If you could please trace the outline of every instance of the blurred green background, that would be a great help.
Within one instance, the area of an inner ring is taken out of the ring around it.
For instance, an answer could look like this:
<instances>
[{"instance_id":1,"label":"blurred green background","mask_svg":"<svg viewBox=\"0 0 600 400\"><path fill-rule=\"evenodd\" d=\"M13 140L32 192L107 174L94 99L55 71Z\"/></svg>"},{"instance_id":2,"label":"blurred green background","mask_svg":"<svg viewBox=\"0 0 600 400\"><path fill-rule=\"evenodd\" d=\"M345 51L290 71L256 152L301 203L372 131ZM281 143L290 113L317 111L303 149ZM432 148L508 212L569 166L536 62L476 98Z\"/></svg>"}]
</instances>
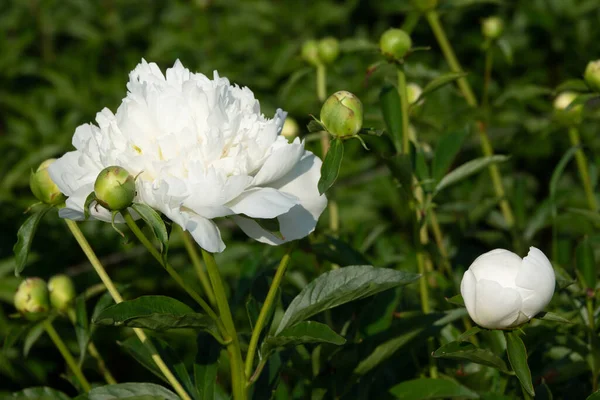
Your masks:
<instances>
[{"instance_id":1,"label":"blurred green background","mask_svg":"<svg viewBox=\"0 0 600 400\"><path fill-rule=\"evenodd\" d=\"M26 208L35 201L28 188L29 171L46 158L56 157L71 149L71 136L78 125L91 122L103 106L115 111L126 92L128 73L143 59L157 63L163 71L179 59L188 69L212 76L213 69L237 84L250 87L268 116L281 106L303 127L321 108L315 94L315 73L300 59L300 47L306 39L333 36L340 40L343 53L328 71L328 93L344 89L359 95L365 106L367 126L384 126L377 99L383 83L395 81L394 69L384 65L368 76L367 69L381 57L370 47L388 27L400 27L411 9L409 0L358 1L240 0L149 1L119 0L0 0L0 220L0 338L6 337L12 326L12 296L19 281L13 274L12 248ZM510 161L502 165L507 190L517 214L517 226L522 234L521 251L531 244L550 252L549 210L543 209L553 168L569 146L566 130L554 122L552 115L554 88L565 79L580 78L587 62L600 56L600 0L544 0L506 1L440 0L440 9L449 37L479 97L483 78L481 19L494 14L505 18L505 49L495 51L489 132L497 152L511 155ZM389 266L406 261L411 234L397 229L402 220L398 196L385 169L357 143L350 143L334 195L339 199L342 239L365 254L374 265ZM460 272L479 253L492 247L512 247L511 239L499 229L501 217L495 207L487 172L446 192L439 200L439 217L447 233L454 263ZM89 222L82 225L116 281L129 284L131 293L177 292L154 263L135 243L125 242L106 224ZM81 291L98 281L62 222L55 215L42 221L25 275L46 278L59 271L72 275ZM69 391L68 384L59 378L62 362L48 340L42 337L24 362L18 347L0 352L0 390L15 390L28 386L47 384ZM243 307L244 278L253 279L278 259L282 250L250 242L237 228L224 222L221 229L228 248L219 258L227 276L243 278L233 293ZM413 122L421 140L434 146L441 134L461 128L475 117L454 86L448 86L432 95L416 114ZM426 21L419 20L412 35L414 45L432 48L411 56L406 67L409 80L422 85L448 69ZM153 379L114 346L115 332L101 327L96 339L119 380ZM582 217L561 213L559 217L560 250L557 261L569 269L574 247L584 234L594 234L591 224ZM600 158L599 117L592 104L580 129L587 153L597 166ZM560 181L560 206L585 208L585 202L573 164ZM311 270L311 251L296 257L295 270L286 282L291 294L316 273ZM170 258L180 268L188 262L176 231ZM464 146L460 162L480 156L477 139L473 134ZM579 385L576 374L561 387L565 394ZM324 215L317 232L326 232L328 215ZM307 146L319 154L318 141L308 141ZM188 342L172 340L177 347L191 346ZM592 182L597 183L598 168L592 168Z\"/></svg>"}]
</instances>

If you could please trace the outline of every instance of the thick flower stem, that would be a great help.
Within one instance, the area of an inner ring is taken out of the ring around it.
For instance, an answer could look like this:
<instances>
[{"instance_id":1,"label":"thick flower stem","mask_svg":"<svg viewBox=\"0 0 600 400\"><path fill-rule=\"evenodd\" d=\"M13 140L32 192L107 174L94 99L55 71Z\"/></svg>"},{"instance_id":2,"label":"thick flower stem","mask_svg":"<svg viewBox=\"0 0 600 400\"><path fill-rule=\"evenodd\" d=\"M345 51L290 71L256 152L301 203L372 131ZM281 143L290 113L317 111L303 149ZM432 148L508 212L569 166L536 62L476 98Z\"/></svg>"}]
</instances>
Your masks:
<instances>
[{"instance_id":1,"label":"thick flower stem","mask_svg":"<svg viewBox=\"0 0 600 400\"><path fill-rule=\"evenodd\" d=\"M439 16L435 10L430 10L425 15L443 53L450 67L453 72L463 72L462 68L456 57L452 47L439 20ZM514 227L514 218L512 210L505 196L504 188L499 170L497 164L492 164L488 167L490 172L495 193L500 203L501 210L508 228ZM477 107L478 105L476 98L468 82L465 77L461 77L457 81L459 88L468 104L472 107ZM494 153L487 134L485 124L481 123L477 123L479 133L482 151L485 157L492 156Z\"/></svg>"},{"instance_id":2,"label":"thick flower stem","mask_svg":"<svg viewBox=\"0 0 600 400\"><path fill-rule=\"evenodd\" d=\"M266 299L261 309L252 334L247 354L245 366L245 374L247 379L252 378L252 373L254 358L261 332L266 322L275 300L278 289L280 286L290 260L290 254L288 251L281 260L268 292Z\"/></svg>"},{"instance_id":3,"label":"thick flower stem","mask_svg":"<svg viewBox=\"0 0 600 400\"><path fill-rule=\"evenodd\" d=\"M209 301L212 306L216 308L216 302L215 298L210 282L209 278L205 270L199 255L196 249L195 242L191 236L188 231L183 231L183 238L185 247L191 259L199 279Z\"/></svg>"},{"instance_id":4,"label":"thick flower stem","mask_svg":"<svg viewBox=\"0 0 600 400\"><path fill-rule=\"evenodd\" d=\"M79 382L81 386L85 392L89 392L91 388L89 383L83 374L80 368L63 341L59 335L54 328L50 319L48 319L44 322L44 326L46 331L57 348L65 360L67 364Z\"/></svg>"},{"instance_id":5,"label":"thick flower stem","mask_svg":"<svg viewBox=\"0 0 600 400\"><path fill-rule=\"evenodd\" d=\"M485 59L484 80L482 98L482 104L485 110L487 109L489 100L489 88L491 81L491 76L493 64L493 56L492 47L489 45L485 52Z\"/></svg>"},{"instance_id":6,"label":"thick flower stem","mask_svg":"<svg viewBox=\"0 0 600 400\"><path fill-rule=\"evenodd\" d=\"M581 181L585 192L588 205L591 211L596 211L598 208L596 198L593 191L590 178L587 158L584 152L581 148L581 141L577 127L569 127L569 136L572 146L579 147L575 154L576 161Z\"/></svg>"},{"instance_id":7,"label":"thick flower stem","mask_svg":"<svg viewBox=\"0 0 600 400\"><path fill-rule=\"evenodd\" d=\"M70 220L64 220L78 243L98 275L117 304L123 302L123 298L110 278L83 234L76 223ZM146 335L142 329L138 328L133 328L134 332L151 355L151 357L159 369L163 374L169 383L182 400L191 400L191 398L187 393L183 387L177 380Z\"/></svg>"},{"instance_id":8,"label":"thick flower stem","mask_svg":"<svg viewBox=\"0 0 600 400\"><path fill-rule=\"evenodd\" d=\"M103 358L98 351L93 341L89 340L87 347L89 353L96 361L98 369L108 384L116 384L117 382L106 365ZM70 308L67 313L69 318L73 325L77 324L76 323L76 318L74 309Z\"/></svg>"},{"instance_id":9,"label":"thick flower stem","mask_svg":"<svg viewBox=\"0 0 600 400\"><path fill-rule=\"evenodd\" d=\"M402 141L401 145L402 153L406 155L410 154L409 139L409 124L407 86L406 77L403 66L399 65L397 69L398 81L398 89L400 100L401 108L402 130ZM396 145L396 151L399 152L399 143L395 143Z\"/></svg>"},{"instance_id":10,"label":"thick flower stem","mask_svg":"<svg viewBox=\"0 0 600 400\"><path fill-rule=\"evenodd\" d=\"M219 325L219 318L205 300L195 291L187 285L179 273L167 262L166 263L159 252L141 230L137 225L130 213L126 210L122 210L121 213L126 223L130 229L138 239L151 254L169 274L181 288L183 288L186 293L196 301L207 314L210 317Z\"/></svg>"},{"instance_id":11,"label":"thick flower stem","mask_svg":"<svg viewBox=\"0 0 600 400\"><path fill-rule=\"evenodd\" d=\"M227 348L230 360L233 395L234 400L243 400L247 399L246 381L245 376L244 367L239 340L223 284L218 267L214 258L213 254L202 249L202 254L215 295L216 300L221 318L229 337L225 339L230 339Z\"/></svg>"}]
</instances>

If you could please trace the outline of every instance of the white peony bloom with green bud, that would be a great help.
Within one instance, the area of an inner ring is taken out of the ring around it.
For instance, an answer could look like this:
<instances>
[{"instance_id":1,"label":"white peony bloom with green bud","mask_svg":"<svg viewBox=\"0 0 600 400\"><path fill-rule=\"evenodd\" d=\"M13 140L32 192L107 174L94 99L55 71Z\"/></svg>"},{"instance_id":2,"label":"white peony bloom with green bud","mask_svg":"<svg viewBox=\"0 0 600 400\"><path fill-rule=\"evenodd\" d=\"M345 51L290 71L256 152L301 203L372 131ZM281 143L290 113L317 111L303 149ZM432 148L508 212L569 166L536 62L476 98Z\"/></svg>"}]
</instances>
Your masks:
<instances>
[{"instance_id":1,"label":"white peony bloom with green bud","mask_svg":"<svg viewBox=\"0 0 600 400\"><path fill-rule=\"evenodd\" d=\"M522 259L514 253L504 249L495 249L478 257L464 274L461 284L461 293L470 316L479 326L490 329L504 329L516 327L528 321L545 308L552 298L555 287L555 274L550 262L543 252L532 246L527 256Z\"/></svg>"},{"instance_id":2,"label":"white peony bloom with green bud","mask_svg":"<svg viewBox=\"0 0 600 400\"><path fill-rule=\"evenodd\" d=\"M178 61L163 74L157 65L143 60L130 74L127 96L114 114L106 108L96 115L96 124L84 124L76 129L72 142L76 150L66 154L50 166L49 173L62 192L68 196L66 207L60 210L60 217L76 220L83 220L85 199L94 189L94 183L99 173L108 166L120 166L135 176L136 202L144 203L157 210L191 233L200 246L211 252L221 252L225 247L214 218L231 217L247 235L259 241L275 245L307 236L314 228L327 203L326 197L318 194L317 183L320 177L321 160L305 148L299 138L290 143L280 134L287 114L278 108L273 119L265 118L251 90L233 85L215 72L212 80L202 74L192 73ZM92 206L89 211L92 217L105 221L111 221L111 212L100 206ZM276 217L280 231L263 229L268 225L272 227Z\"/></svg>"}]
</instances>

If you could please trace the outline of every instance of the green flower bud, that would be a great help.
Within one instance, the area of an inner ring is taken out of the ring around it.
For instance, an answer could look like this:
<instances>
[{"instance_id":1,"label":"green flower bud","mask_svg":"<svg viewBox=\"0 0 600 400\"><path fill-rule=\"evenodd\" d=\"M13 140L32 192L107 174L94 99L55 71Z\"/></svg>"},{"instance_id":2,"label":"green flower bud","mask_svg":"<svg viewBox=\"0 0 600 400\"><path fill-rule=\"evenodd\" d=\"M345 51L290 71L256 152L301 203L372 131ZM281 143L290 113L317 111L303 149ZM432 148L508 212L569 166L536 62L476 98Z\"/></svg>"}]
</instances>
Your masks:
<instances>
[{"instance_id":1,"label":"green flower bud","mask_svg":"<svg viewBox=\"0 0 600 400\"><path fill-rule=\"evenodd\" d=\"M409 35L400 29L389 29L383 33L380 39L380 49L385 57L395 60L402 60L404 57L412 47L412 41Z\"/></svg>"},{"instance_id":2,"label":"green flower bud","mask_svg":"<svg viewBox=\"0 0 600 400\"><path fill-rule=\"evenodd\" d=\"M498 38L502 35L504 28L504 24L502 19L496 16L492 16L487 18L483 20L482 25L482 33L485 38L489 39L494 40Z\"/></svg>"},{"instance_id":3,"label":"green flower bud","mask_svg":"<svg viewBox=\"0 0 600 400\"><path fill-rule=\"evenodd\" d=\"M413 0L413 4L418 10L422 12L426 12L432 10L436 8L438 3L438 0Z\"/></svg>"},{"instance_id":4,"label":"green flower bud","mask_svg":"<svg viewBox=\"0 0 600 400\"><path fill-rule=\"evenodd\" d=\"M51 179L48 172L48 167L57 159L48 159L40 164L36 171L31 173L30 178L30 188L35 197L40 201L46 204L52 205L56 205L64 202L65 196L60 191L57 185Z\"/></svg>"},{"instance_id":5,"label":"green flower bud","mask_svg":"<svg viewBox=\"0 0 600 400\"><path fill-rule=\"evenodd\" d=\"M76 293L74 285L70 277L61 274L53 276L48 282L48 288L51 306L62 312L67 311L76 296Z\"/></svg>"},{"instance_id":6,"label":"green flower bud","mask_svg":"<svg viewBox=\"0 0 600 400\"><path fill-rule=\"evenodd\" d=\"M587 65L586 70L585 68L584 78L587 84L593 91L600 92L600 59L595 61L590 61Z\"/></svg>"},{"instance_id":7,"label":"green flower bud","mask_svg":"<svg viewBox=\"0 0 600 400\"><path fill-rule=\"evenodd\" d=\"M314 66L317 66L321 64L321 61L319 57L319 48L318 44L316 40L307 40L302 47L302 57L305 61Z\"/></svg>"},{"instance_id":8,"label":"green flower bud","mask_svg":"<svg viewBox=\"0 0 600 400\"><path fill-rule=\"evenodd\" d=\"M285 137L290 141L291 141L298 136L299 132L299 126L297 122L292 118L291 117L287 117L282 128L282 130L281 135Z\"/></svg>"},{"instance_id":9,"label":"green flower bud","mask_svg":"<svg viewBox=\"0 0 600 400\"><path fill-rule=\"evenodd\" d=\"M328 37L319 41L318 46L318 56L321 61L326 64L329 64L336 60L339 55L340 51L339 47L339 43L337 39L333 37Z\"/></svg>"},{"instance_id":10,"label":"green flower bud","mask_svg":"<svg viewBox=\"0 0 600 400\"><path fill-rule=\"evenodd\" d=\"M128 171L118 166L111 166L102 170L95 181L94 188L96 199L100 205L111 211L117 211L125 209L131 205L136 194L134 177L130 175Z\"/></svg>"},{"instance_id":11,"label":"green flower bud","mask_svg":"<svg viewBox=\"0 0 600 400\"><path fill-rule=\"evenodd\" d=\"M27 278L20 284L14 297L14 304L16 309L25 316L30 319L34 319L49 311L49 298L47 286L45 281L39 278Z\"/></svg>"},{"instance_id":12,"label":"green flower bud","mask_svg":"<svg viewBox=\"0 0 600 400\"><path fill-rule=\"evenodd\" d=\"M412 104L416 102L419 98L422 93L422 90L420 86L414 83L409 83L406 88L407 92L407 99L409 104ZM418 102L421 103L422 101Z\"/></svg>"},{"instance_id":13,"label":"green flower bud","mask_svg":"<svg viewBox=\"0 0 600 400\"><path fill-rule=\"evenodd\" d=\"M568 91L559 94L555 99L553 104L555 111L555 116L558 121L564 124L569 125L576 124L582 121L581 120L583 109L583 105L581 104L576 105L567 110L567 107L578 97L577 93Z\"/></svg>"},{"instance_id":14,"label":"green flower bud","mask_svg":"<svg viewBox=\"0 0 600 400\"><path fill-rule=\"evenodd\" d=\"M329 133L335 136L342 137L353 136L357 134L362 127L363 119L363 107L360 99L353 94L347 91L338 91L329 97L322 106L320 114L321 121Z\"/></svg>"}]
</instances>

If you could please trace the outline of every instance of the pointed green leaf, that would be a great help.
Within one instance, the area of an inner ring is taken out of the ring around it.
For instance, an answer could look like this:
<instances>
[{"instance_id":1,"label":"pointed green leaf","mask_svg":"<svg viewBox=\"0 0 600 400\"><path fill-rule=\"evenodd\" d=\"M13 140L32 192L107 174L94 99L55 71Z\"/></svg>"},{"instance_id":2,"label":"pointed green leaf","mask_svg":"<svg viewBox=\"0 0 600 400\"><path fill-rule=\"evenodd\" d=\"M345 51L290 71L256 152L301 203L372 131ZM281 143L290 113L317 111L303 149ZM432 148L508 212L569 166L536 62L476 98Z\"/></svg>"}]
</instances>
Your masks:
<instances>
[{"instance_id":1,"label":"pointed green leaf","mask_svg":"<svg viewBox=\"0 0 600 400\"><path fill-rule=\"evenodd\" d=\"M74 326L80 354L79 360L80 366L84 359L90 338L89 335L89 321L88 319L84 295L81 295L76 298L75 305L75 317Z\"/></svg>"},{"instance_id":2,"label":"pointed green leaf","mask_svg":"<svg viewBox=\"0 0 600 400\"><path fill-rule=\"evenodd\" d=\"M505 332L507 351L510 364L521 384L524 390L532 396L535 396L535 394L532 382L531 373L527 361L527 352L523 342L516 331Z\"/></svg>"},{"instance_id":3,"label":"pointed green leaf","mask_svg":"<svg viewBox=\"0 0 600 400\"><path fill-rule=\"evenodd\" d=\"M594 251L592 246L588 237L585 237L577 247L576 252L576 265L580 275L583 285L588 288L595 288L597 279L596 266L594 258Z\"/></svg>"},{"instance_id":4,"label":"pointed green leaf","mask_svg":"<svg viewBox=\"0 0 600 400\"><path fill-rule=\"evenodd\" d=\"M572 208L568 208L567 211L574 214L580 215L590 220L590 222L594 223L595 224L600 224L600 213L586 209Z\"/></svg>"},{"instance_id":5,"label":"pointed green leaf","mask_svg":"<svg viewBox=\"0 0 600 400\"><path fill-rule=\"evenodd\" d=\"M574 324L571 321L557 314L549 312L542 312L538 314L534 317L534 318L542 320L556 322L570 324Z\"/></svg>"},{"instance_id":6,"label":"pointed green leaf","mask_svg":"<svg viewBox=\"0 0 600 400\"><path fill-rule=\"evenodd\" d=\"M45 320L43 320L38 322L31 327L24 340L23 353L24 357L27 357L30 351L33 346L39 339L45 331Z\"/></svg>"},{"instance_id":7,"label":"pointed green leaf","mask_svg":"<svg viewBox=\"0 0 600 400\"><path fill-rule=\"evenodd\" d=\"M449 298L446 298L446 301L452 304L460 306L465 307L464 299L463 298L461 294L459 294Z\"/></svg>"},{"instance_id":8,"label":"pointed green leaf","mask_svg":"<svg viewBox=\"0 0 600 400\"><path fill-rule=\"evenodd\" d=\"M32 214L28 217L18 230L17 237L17 241L13 248L13 251L15 255L15 275L19 276L26 266L27 258L39 223L42 218L51 208L50 206L42 205L34 209Z\"/></svg>"},{"instance_id":9,"label":"pointed green leaf","mask_svg":"<svg viewBox=\"0 0 600 400\"><path fill-rule=\"evenodd\" d=\"M482 329L478 326L474 326L469 329L460 335L460 336L455 340L459 342L468 340L473 336L482 331Z\"/></svg>"},{"instance_id":10,"label":"pointed green leaf","mask_svg":"<svg viewBox=\"0 0 600 400\"><path fill-rule=\"evenodd\" d=\"M508 160L509 156L499 155L493 155L495 156L483 157L472 160L460 166L443 177L436 187L435 191L436 193L451 185L455 184L480 171L493 163L503 162Z\"/></svg>"},{"instance_id":11,"label":"pointed green leaf","mask_svg":"<svg viewBox=\"0 0 600 400\"><path fill-rule=\"evenodd\" d=\"M555 89L555 93L558 94L562 92L567 91L586 92L590 90L589 88L583 79L572 79L565 81L558 85Z\"/></svg>"},{"instance_id":12,"label":"pointed green leaf","mask_svg":"<svg viewBox=\"0 0 600 400\"><path fill-rule=\"evenodd\" d=\"M281 320L276 332L277 335L286 328L306 319L318 313L352 301L370 296L385 290L410 283L419 279L420 275L384 268L377 268L367 265L360 266L350 266L334 270L323 274L309 284L293 299Z\"/></svg>"},{"instance_id":13,"label":"pointed green leaf","mask_svg":"<svg viewBox=\"0 0 600 400\"><path fill-rule=\"evenodd\" d=\"M414 196L412 188L413 178L413 171L411 159L409 155L399 154L393 157L384 159L393 176L397 179L400 186L400 190L403 192L407 199L412 199Z\"/></svg>"},{"instance_id":14,"label":"pointed green leaf","mask_svg":"<svg viewBox=\"0 0 600 400\"><path fill-rule=\"evenodd\" d=\"M506 364L502 359L490 351L488 350L479 348L468 342L463 342L453 341L439 348L433 353L433 357L438 358L446 358L467 361L496 368L504 372L508 372Z\"/></svg>"},{"instance_id":15,"label":"pointed green leaf","mask_svg":"<svg viewBox=\"0 0 600 400\"><path fill-rule=\"evenodd\" d=\"M307 126L308 132L311 133L325 131L325 129L321 123L322 122L318 121L313 115L313 119L310 120Z\"/></svg>"},{"instance_id":16,"label":"pointed green leaf","mask_svg":"<svg viewBox=\"0 0 600 400\"><path fill-rule=\"evenodd\" d=\"M585 399L588 400L600 400L600 390L597 391L593 393Z\"/></svg>"},{"instance_id":17,"label":"pointed green leaf","mask_svg":"<svg viewBox=\"0 0 600 400\"><path fill-rule=\"evenodd\" d=\"M164 222L159 213L147 205L140 203L133 203L131 207L150 227L161 245L161 253L165 261L168 252L169 240L167 229Z\"/></svg>"},{"instance_id":18,"label":"pointed green leaf","mask_svg":"<svg viewBox=\"0 0 600 400\"><path fill-rule=\"evenodd\" d=\"M600 96L596 93L589 93L587 94L580 94L569 104L565 110L567 111L578 105L583 105L587 103L587 102L591 100L600 98Z\"/></svg>"},{"instance_id":19,"label":"pointed green leaf","mask_svg":"<svg viewBox=\"0 0 600 400\"><path fill-rule=\"evenodd\" d=\"M403 382L391 388L390 392L396 399L409 400L418 400L432 399L455 398L478 399L479 395L475 392L460 384L454 381L447 379L421 378Z\"/></svg>"},{"instance_id":20,"label":"pointed green leaf","mask_svg":"<svg viewBox=\"0 0 600 400\"><path fill-rule=\"evenodd\" d=\"M201 333L197 339L197 343L198 351L194 365L194 376L196 389L198 393L198 398L204 400L211 400L215 399L215 387L217 383L218 364L221 347L215 339L209 335Z\"/></svg>"},{"instance_id":21,"label":"pointed green leaf","mask_svg":"<svg viewBox=\"0 0 600 400\"><path fill-rule=\"evenodd\" d=\"M386 85L381 90L379 97L382 112L387 129L391 136L397 148L399 153L402 141L402 121L400 97L398 93L398 89L394 86L390 85Z\"/></svg>"},{"instance_id":22,"label":"pointed green leaf","mask_svg":"<svg viewBox=\"0 0 600 400\"><path fill-rule=\"evenodd\" d=\"M354 373L358 375L364 375L380 364L394 355L398 350L406 345L423 332L425 328L419 328L410 331L383 343L377 346L371 354L370 354L358 364L354 370Z\"/></svg>"},{"instance_id":23,"label":"pointed green leaf","mask_svg":"<svg viewBox=\"0 0 600 400\"><path fill-rule=\"evenodd\" d=\"M508 64L513 64L513 50L510 41L503 38L501 38L496 41L496 44L500 50L505 59Z\"/></svg>"},{"instance_id":24,"label":"pointed green leaf","mask_svg":"<svg viewBox=\"0 0 600 400\"><path fill-rule=\"evenodd\" d=\"M175 299L165 296L142 296L136 299L119 303L108 307L99 313L93 320L94 324L145 328L158 331L170 329L185 328L195 328L214 332L216 328L213 320L207 316L197 313L187 305Z\"/></svg>"},{"instance_id":25,"label":"pointed green leaf","mask_svg":"<svg viewBox=\"0 0 600 400\"><path fill-rule=\"evenodd\" d=\"M417 101L423 98L446 85L468 75L467 73L463 72L451 72L444 74L437 77L431 81L424 87L422 92Z\"/></svg>"},{"instance_id":26,"label":"pointed green leaf","mask_svg":"<svg viewBox=\"0 0 600 400\"><path fill-rule=\"evenodd\" d=\"M151 383L118 383L120 384L107 385L93 388L91 391L84 395L77 397L76 400L111 400L122 399L167 400L180 400L179 396L162 386Z\"/></svg>"},{"instance_id":27,"label":"pointed green leaf","mask_svg":"<svg viewBox=\"0 0 600 400\"><path fill-rule=\"evenodd\" d=\"M19 392L12 393L12 396L8 397L9 399L20 400L70 400L70 397L65 394L64 393L49 387L32 387L23 390Z\"/></svg>"},{"instance_id":28,"label":"pointed green leaf","mask_svg":"<svg viewBox=\"0 0 600 400\"><path fill-rule=\"evenodd\" d=\"M328 343L338 345L343 345L347 341L343 337L339 335L328 326L319 322L309 321L304 321L284 329L274 336L268 336L265 340L261 349L262 357L265 357L272 350L279 347L292 346L308 343Z\"/></svg>"},{"instance_id":29,"label":"pointed green leaf","mask_svg":"<svg viewBox=\"0 0 600 400\"><path fill-rule=\"evenodd\" d=\"M463 129L463 130L452 132L442 136L436 147L432 164L432 177L435 182L439 182L444 176L450 168L464 141L469 134L469 129Z\"/></svg>"},{"instance_id":30,"label":"pointed green leaf","mask_svg":"<svg viewBox=\"0 0 600 400\"><path fill-rule=\"evenodd\" d=\"M343 158L344 150L343 143L340 138L336 138L331 142L330 147L326 155L321 168L321 176L318 182L318 189L320 194L325 193L334 183L337 179Z\"/></svg>"}]
</instances>

